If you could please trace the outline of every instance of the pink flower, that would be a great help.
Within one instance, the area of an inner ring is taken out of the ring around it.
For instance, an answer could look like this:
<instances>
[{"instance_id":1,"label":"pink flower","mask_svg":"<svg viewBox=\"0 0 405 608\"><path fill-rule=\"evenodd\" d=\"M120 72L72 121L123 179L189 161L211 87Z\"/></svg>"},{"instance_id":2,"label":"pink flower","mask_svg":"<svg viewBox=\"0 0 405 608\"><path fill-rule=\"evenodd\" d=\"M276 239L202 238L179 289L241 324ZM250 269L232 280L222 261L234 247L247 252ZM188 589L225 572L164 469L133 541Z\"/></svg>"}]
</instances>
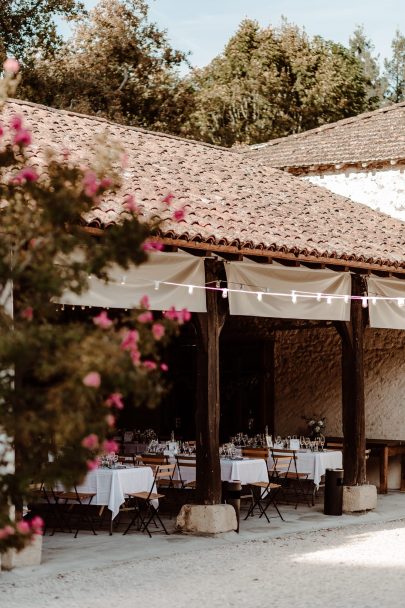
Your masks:
<instances>
[{"instance_id":1,"label":"pink flower","mask_svg":"<svg viewBox=\"0 0 405 608\"><path fill-rule=\"evenodd\" d=\"M108 329L113 323L113 322L110 318L109 320L108 313L105 311L101 311L100 314L93 318L93 323L99 327L103 329Z\"/></svg>"},{"instance_id":2,"label":"pink flower","mask_svg":"<svg viewBox=\"0 0 405 608\"><path fill-rule=\"evenodd\" d=\"M106 422L107 424L110 428L114 426L115 422L115 417L111 414L107 414L105 417Z\"/></svg>"},{"instance_id":3,"label":"pink flower","mask_svg":"<svg viewBox=\"0 0 405 608\"><path fill-rule=\"evenodd\" d=\"M140 308L150 309L150 304L149 297L146 295L144 295L141 299L139 304Z\"/></svg>"},{"instance_id":4,"label":"pink flower","mask_svg":"<svg viewBox=\"0 0 405 608\"><path fill-rule=\"evenodd\" d=\"M120 393L112 393L108 398L106 401L106 405L110 407L114 406L115 407L120 410L124 409L124 404L122 400L122 394Z\"/></svg>"},{"instance_id":5,"label":"pink flower","mask_svg":"<svg viewBox=\"0 0 405 608\"><path fill-rule=\"evenodd\" d=\"M4 129L2 124L0 122L0 136L1 138L4 134Z\"/></svg>"},{"instance_id":6,"label":"pink flower","mask_svg":"<svg viewBox=\"0 0 405 608\"><path fill-rule=\"evenodd\" d=\"M32 530L35 534L42 534L42 533L44 526L44 522L42 518L38 516L36 516L30 521L30 525Z\"/></svg>"},{"instance_id":7,"label":"pink flower","mask_svg":"<svg viewBox=\"0 0 405 608\"><path fill-rule=\"evenodd\" d=\"M152 322L153 320L153 316L152 312L148 311L147 311L143 313L141 313L138 317L138 321L141 323L145 323Z\"/></svg>"},{"instance_id":8,"label":"pink flower","mask_svg":"<svg viewBox=\"0 0 405 608\"><path fill-rule=\"evenodd\" d=\"M97 458L93 460L88 460L86 461L87 469L90 471L92 471L98 468L99 464L99 459Z\"/></svg>"},{"instance_id":9,"label":"pink flower","mask_svg":"<svg viewBox=\"0 0 405 608\"><path fill-rule=\"evenodd\" d=\"M162 324L158 323L155 323L152 327L152 333L155 339L155 340L159 340L164 336L165 332L165 328Z\"/></svg>"},{"instance_id":10,"label":"pink flower","mask_svg":"<svg viewBox=\"0 0 405 608\"><path fill-rule=\"evenodd\" d=\"M100 184L99 184L101 188L106 189L111 187L113 183L113 181L112 179L108 177L105 177L101 179Z\"/></svg>"},{"instance_id":11,"label":"pink flower","mask_svg":"<svg viewBox=\"0 0 405 608\"><path fill-rule=\"evenodd\" d=\"M97 448L99 443L99 440L97 435L93 433L92 433L82 439L81 443L82 447L86 448L87 449L92 450Z\"/></svg>"},{"instance_id":12,"label":"pink flower","mask_svg":"<svg viewBox=\"0 0 405 608\"><path fill-rule=\"evenodd\" d=\"M97 192L99 187L99 183L96 174L92 171L87 171L84 176L83 181L84 192L88 197L92 198Z\"/></svg>"},{"instance_id":13,"label":"pink flower","mask_svg":"<svg viewBox=\"0 0 405 608\"><path fill-rule=\"evenodd\" d=\"M22 309L21 316L22 318L28 321L32 321L33 317L33 311L32 307L28 307L23 310Z\"/></svg>"},{"instance_id":14,"label":"pink flower","mask_svg":"<svg viewBox=\"0 0 405 608\"><path fill-rule=\"evenodd\" d=\"M13 140L13 144L15 145L26 146L30 145L32 140L31 135L29 131L25 129L19 129L21 130L17 130L14 136Z\"/></svg>"},{"instance_id":15,"label":"pink flower","mask_svg":"<svg viewBox=\"0 0 405 608\"><path fill-rule=\"evenodd\" d=\"M33 182L37 180L39 176L38 175L34 168L29 167L25 167L25 168L21 170L17 176L17 178L19 178L23 179L27 182Z\"/></svg>"},{"instance_id":16,"label":"pink flower","mask_svg":"<svg viewBox=\"0 0 405 608\"><path fill-rule=\"evenodd\" d=\"M163 372L167 372L168 370L169 369L167 364L166 363L162 363L160 366L160 368Z\"/></svg>"},{"instance_id":17,"label":"pink flower","mask_svg":"<svg viewBox=\"0 0 405 608\"><path fill-rule=\"evenodd\" d=\"M94 371L93 372L89 372L82 380L84 385L88 387L97 388L100 386L101 382L101 378L99 373Z\"/></svg>"},{"instance_id":18,"label":"pink flower","mask_svg":"<svg viewBox=\"0 0 405 608\"><path fill-rule=\"evenodd\" d=\"M185 308L180 311L176 311L174 307L171 307L171 309L165 312L164 315L167 318L171 320L176 321L180 324L182 324L190 320L191 318L191 313L186 309Z\"/></svg>"},{"instance_id":19,"label":"pink flower","mask_svg":"<svg viewBox=\"0 0 405 608\"><path fill-rule=\"evenodd\" d=\"M0 528L0 540L4 539L13 534L15 533L14 528L8 525L7 524L4 528Z\"/></svg>"},{"instance_id":20,"label":"pink flower","mask_svg":"<svg viewBox=\"0 0 405 608\"><path fill-rule=\"evenodd\" d=\"M168 193L162 200L162 202L170 206L175 198L175 197L172 193Z\"/></svg>"},{"instance_id":21,"label":"pink flower","mask_svg":"<svg viewBox=\"0 0 405 608\"><path fill-rule=\"evenodd\" d=\"M154 251L152 250L162 251L164 248L164 244L158 241L150 241L148 240L143 243L142 248L145 251Z\"/></svg>"},{"instance_id":22,"label":"pink flower","mask_svg":"<svg viewBox=\"0 0 405 608\"><path fill-rule=\"evenodd\" d=\"M179 209L178 209L173 212L172 219L178 222L182 221L185 217L185 209L183 208Z\"/></svg>"},{"instance_id":23,"label":"pink flower","mask_svg":"<svg viewBox=\"0 0 405 608\"><path fill-rule=\"evenodd\" d=\"M3 66L3 68L5 72L9 73L14 74L18 73L19 69L19 65L18 61L14 58L8 58L4 61Z\"/></svg>"},{"instance_id":24,"label":"pink flower","mask_svg":"<svg viewBox=\"0 0 405 608\"><path fill-rule=\"evenodd\" d=\"M128 196L124 202L124 208L129 211L133 213L139 213L139 209L137 205L136 204L135 199L133 195L128 195Z\"/></svg>"},{"instance_id":25,"label":"pink flower","mask_svg":"<svg viewBox=\"0 0 405 608\"><path fill-rule=\"evenodd\" d=\"M30 526L27 521L22 520L17 523L16 528L21 534L26 534L30 533Z\"/></svg>"},{"instance_id":26,"label":"pink flower","mask_svg":"<svg viewBox=\"0 0 405 608\"><path fill-rule=\"evenodd\" d=\"M18 115L13 115L10 120L9 123L10 128L16 131L18 131L22 129L23 121L22 117Z\"/></svg>"},{"instance_id":27,"label":"pink flower","mask_svg":"<svg viewBox=\"0 0 405 608\"><path fill-rule=\"evenodd\" d=\"M148 371L152 371L157 369L157 364L153 361L149 360L145 360L144 362L143 360L143 365Z\"/></svg>"},{"instance_id":28,"label":"pink flower","mask_svg":"<svg viewBox=\"0 0 405 608\"><path fill-rule=\"evenodd\" d=\"M139 338L139 334L137 330L129 330L124 336L120 346L122 350L131 350L136 349L138 340Z\"/></svg>"},{"instance_id":29,"label":"pink flower","mask_svg":"<svg viewBox=\"0 0 405 608\"><path fill-rule=\"evenodd\" d=\"M105 440L103 443L103 450L106 452L117 452L119 447L117 443L113 440Z\"/></svg>"}]
</instances>

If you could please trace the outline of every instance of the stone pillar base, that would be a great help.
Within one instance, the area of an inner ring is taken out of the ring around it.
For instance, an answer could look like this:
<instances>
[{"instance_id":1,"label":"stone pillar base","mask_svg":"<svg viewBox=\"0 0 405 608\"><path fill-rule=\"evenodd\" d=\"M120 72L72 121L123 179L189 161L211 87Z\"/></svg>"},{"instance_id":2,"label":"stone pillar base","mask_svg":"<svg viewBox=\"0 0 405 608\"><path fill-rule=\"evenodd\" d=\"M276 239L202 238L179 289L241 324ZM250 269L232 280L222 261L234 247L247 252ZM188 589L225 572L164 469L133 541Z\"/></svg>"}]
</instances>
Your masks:
<instances>
[{"instance_id":1,"label":"stone pillar base","mask_svg":"<svg viewBox=\"0 0 405 608\"><path fill-rule=\"evenodd\" d=\"M182 533L200 535L210 535L237 530L237 521L234 508L230 505L223 504L213 505L189 505L185 504L181 509L176 522L176 530Z\"/></svg>"},{"instance_id":2,"label":"stone pillar base","mask_svg":"<svg viewBox=\"0 0 405 608\"><path fill-rule=\"evenodd\" d=\"M358 486L344 486L343 491L343 511L347 513L365 511L375 509L377 505L377 488L373 485L362 485Z\"/></svg>"},{"instance_id":3,"label":"stone pillar base","mask_svg":"<svg viewBox=\"0 0 405 608\"><path fill-rule=\"evenodd\" d=\"M10 549L5 553L1 555L1 570L11 570L15 568L40 565L42 553L42 535L35 535L31 544L19 552L14 549Z\"/></svg>"}]
</instances>

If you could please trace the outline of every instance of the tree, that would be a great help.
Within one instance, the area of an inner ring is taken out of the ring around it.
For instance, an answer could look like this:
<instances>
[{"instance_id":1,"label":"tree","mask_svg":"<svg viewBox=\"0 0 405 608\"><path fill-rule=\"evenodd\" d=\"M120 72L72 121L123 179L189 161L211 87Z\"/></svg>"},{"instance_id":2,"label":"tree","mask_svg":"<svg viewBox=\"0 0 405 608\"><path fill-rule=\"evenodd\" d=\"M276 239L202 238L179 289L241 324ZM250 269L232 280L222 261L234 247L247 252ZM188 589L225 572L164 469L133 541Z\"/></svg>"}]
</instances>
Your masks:
<instances>
[{"instance_id":1,"label":"tree","mask_svg":"<svg viewBox=\"0 0 405 608\"><path fill-rule=\"evenodd\" d=\"M380 106L383 99L383 95L386 84L380 75L380 69L378 61L378 56L374 56L375 47L371 40L367 38L364 30L364 26L357 26L349 40L349 48L361 64L366 85L366 90L368 109L373 110Z\"/></svg>"},{"instance_id":2,"label":"tree","mask_svg":"<svg viewBox=\"0 0 405 608\"><path fill-rule=\"evenodd\" d=\"M86 288L89 274L108 280L108 269L113 262L124 268L144 262L154 241L149 240L163 221L158 218L145 222L139 220L133 198L127 198L128 218L107 231L98 242L82 228L82 217L107 190L119 190L120 176L110 168L117 165L122 152L113 149L91 168L79 166L68 159L49 155L40 173L31 165L29 151L31 136L20 116L13 116L0 128L0 212L2 236L0 245L0 425L0 553L10 547L21 548L41 526L38 520L13 522L9 515L10 503L21 509L22 502L30 499L30 482L35 481L53 484L57 480L69 486L83 478L87 470L95 466L97 454L116 447L109 437L113 429L116 411L126 405L153 404L159 400L163 389L162 375L167 367L161 361L161 349L176 330L177 325L188 319L188 313L171 311L166 317L155 319L145 298L137 309L115 316L103 311L93 318L62 314L55 304L66 289L79 293ZM3 84L9 93L14 91L17 81L15 60L5 63L6 80ZM14 313L11 319L6 304L10 284L13 291ZM7 458L11 448L15 448L15 471L9 468Z\"/></svg>"},{"instance_id":3,"label":"tree","mask_svg":"<svg viewBox=\"0 0 405 608\"><path fill-rule=\"evenodd\" d=\"M102 0L88 16L77 21L73 37L50 59L39 58L24 77L25 85L19 94L32 101L89 114L95 114L128 124L178 133L181 127L183 114L188 95L177 73L177 69L186 59L185 54L171 48L164 32L148 21L148 6L143 0Z\"/></svg>"},{"instance_id":4,"label":"tree","mask_svg":"<svg viewBox=\"0 0 405 608\"><path fill-rule=\"evenodd\" d=\"M391 44L392 52L392 57L390 60L386 59L384 63L385 71L384 73L388 84L385 93L385 97L389 102L397 103L405 100L405 38L398 29Z\"/></svg>"},{"instance_id":5,"label":"tree","mask_svg":"<svg viewBox=\"0 0 405 608\"><path fill-rule=\"evenodd\" d=\"M72 20L84 11L83 4L77 0L0 0L0 64L1 66L6 56L18 57L23 64L31 61L32 55L39 50L46 56L52 54L61 43L61 38L58 34L55 18L57 16Z\"/></svg>"},{"instance_id":6,"label":"tree","mask_svg":"<svg viewBox=\"0 0 405 608\"><path fill-rule=\"evenodd\" d=\"M361 65L352 52L342 45L316 37L310 39L305 31L284 21L279 28L268 27L261 29L256 21L244 20L225 48L224 52L213 60L206 68L195 70L189 81L195 91L195 108L191 113L186 127L193 136L214 143L230 146L236 143L252 144L287 135L360 113L367 107L365 83Z\"/></svg>"}]
</instances>

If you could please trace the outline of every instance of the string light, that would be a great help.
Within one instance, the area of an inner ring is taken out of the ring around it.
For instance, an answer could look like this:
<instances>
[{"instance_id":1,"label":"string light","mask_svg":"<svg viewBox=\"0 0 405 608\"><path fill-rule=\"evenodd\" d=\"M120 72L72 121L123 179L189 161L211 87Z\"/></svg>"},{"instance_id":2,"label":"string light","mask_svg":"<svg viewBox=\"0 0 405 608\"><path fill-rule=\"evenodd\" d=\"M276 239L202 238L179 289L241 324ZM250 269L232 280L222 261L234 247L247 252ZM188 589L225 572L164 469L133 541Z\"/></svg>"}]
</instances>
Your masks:
<instances>
[{"instance_id":1,"label":"string light","mask_svg":"<svg viewBox=\"0 0 405 608\"><path fill-rule=\"evenodd\" d=\"M332 300L331 296L328 296L326 300L327 304L332 304Z\"/></svg>"},{"instance_id":2,"label":"string light","mask_svg":"<svg viewBox=\"0 0 405 608\"><path fill-rule=\"evenodd\" d=\"M363 297L361 298L362 302L362 306L363 308L367 308L368 304L368 299L367 297Z\"/></svg>"},{"instance_id":3,"label":"string light","mask_svg":"<svg viewBox=\"0 0 405 608\"><path fill-rule=\"evenodd\" d=\"M126 275L124 275L122 276L121 285L125 285L126 281Z\"/></svg>"},{"instance_id":4,"label":"string light","mask_svg":"<svg viewBox=\"0 0 405 608\"><path fill-rule=\"evenodd\" d=\"M193 285L189 285L188 288L188 294L191 295L192 295L194 290L194 286Z\"/></svg>"},{"instance_id":5,"label":"string light","mask_svg":"<svg viewBox=\"0 0 405 608\"><path fill-rule=\"evenodd\" d=\"M371 301L373 305L376 305L377 301L377 298L376 297L372 297Z\"/></svg>"},{"instance_id":6,"label":"string light","mask_svg":"<svg viewBox=\"0 0 405 608\"><path fill-rule=\"evenodd\" d=\"M318 293L316 297L317 302L321 302L322 298L322 294L320 293Z\"/></svg>"},{"instance_id":7,"label":"string light","mask_svg":"<svg viewBox=\"0 0 405 608\"><path fill-rule=\"evenodd\" d=\"M154 288L157 292L158 291L160 286L160 282L159 281L155 281L154 284Z\"/></svg>"},{"instance_id":8,"label":"string light","mask_svg":"<svg viewBox=\"0 0 405 608\"><path fill-rule=\"evenodd\" d=\"M228 296L228 290L229 289L225 288L223 289L222 290L222 298L226 299Z\"/></svg>"},{"instance_id":9,"label":"string light","mask_svg":"<svg viewBox=\"0 0 405 608\"><path fill-rule=\"evenodd\" d=\"M403 298L398 298L398 305L399 307L403 307L405 303L405 299Z\"/></svg>"},{"instance_id":10,"label":"string light","mask_svg":"<svg viewBox=\"0 0 405 608\"><path fill-rule=\"evenodd\" d=\"M345 304L347 304L349 301L349 297L350 296L346 295L345 294L344 299Z\"/></svg>"},{"instance_id":11,"label":"string light","mask_svg":"<svg viewBox=\"0 0 405 608\"><path fill-rule=\"evenodd\" d=\"M297 302L297 296L294 290L293 292L292 290L291 295L291 299L293 304L296 304Z\"/></svg>"},{"instance_id":12,"label":"string light","mask_svg":"<svg viewBox=\"0 0 405 608\"><path fill-rule=\"evenodd\" d=\"M264 295L260 292L258 292L257 295L257 299L260 303L262 300L262 296Z\"/></svg>"}]
</instances>

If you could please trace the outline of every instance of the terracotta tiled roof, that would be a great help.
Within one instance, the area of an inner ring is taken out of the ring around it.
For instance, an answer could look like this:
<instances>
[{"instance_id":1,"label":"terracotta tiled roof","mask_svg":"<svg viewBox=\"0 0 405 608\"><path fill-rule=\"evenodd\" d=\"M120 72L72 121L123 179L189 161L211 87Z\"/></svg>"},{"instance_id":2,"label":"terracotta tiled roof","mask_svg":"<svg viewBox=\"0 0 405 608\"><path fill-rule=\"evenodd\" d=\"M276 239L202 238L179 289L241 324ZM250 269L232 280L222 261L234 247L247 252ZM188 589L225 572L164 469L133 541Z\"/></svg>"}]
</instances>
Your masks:
<instances>
[{"instance_id":1,"label":"terracotta tiled roof","mask_svg":"<svg viewBox=\"0 0 405 608\"><path fill-rule=\"evenodd\" d=\"M277 139L242 150L248 156L259 159L273 167L282 168L295 168L316 166L364 164L387 164L392 162L405 160L405 101L375 111L366 113L294 135Z\"/></svg>"},{"instance_id":2,"label":"terracotta tiled roof","mask_svg":"<svg viewBox=\"0 0 405 608\"><path fill-rule=\"evenodd\" d=\"M285 173L265 166L227 149L116 124L101 119L53 109L21 101L8 101L6 112L22 114L33 133L33 163L39 163L44 150L50 146L58 150L69 149L74 157L86 160L91 159L91 143L97 133L106 132L110 138L120 141L128 154L128 164L124 174L122 191L115 195L111 194L94 209L87 219L90 226L106 227L119 221L125 212L122 205L124 197L132 192L147 214L159 208L161 199L169 192L174 192L178 205L185 205L187 213L184 221L166 224L164 236L174 239L280 252L400 266L405 268L405 223L399 221Z\"/></svg>"}]
</instances>

